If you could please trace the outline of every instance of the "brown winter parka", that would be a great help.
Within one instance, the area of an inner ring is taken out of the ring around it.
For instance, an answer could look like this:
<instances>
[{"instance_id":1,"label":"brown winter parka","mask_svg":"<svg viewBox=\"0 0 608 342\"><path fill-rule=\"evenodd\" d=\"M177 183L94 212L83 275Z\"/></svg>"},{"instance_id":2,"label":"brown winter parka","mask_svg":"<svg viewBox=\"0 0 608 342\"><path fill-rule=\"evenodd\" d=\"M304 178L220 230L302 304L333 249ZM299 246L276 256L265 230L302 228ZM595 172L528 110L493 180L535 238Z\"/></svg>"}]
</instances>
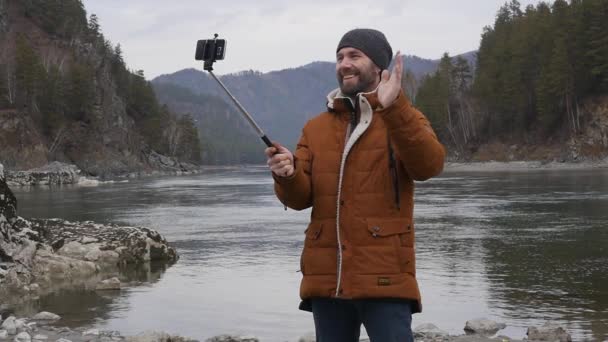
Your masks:
<instances>
[{"instance_id":1,"label":"brown winter parka","mask_svg":"<svg viewBox=\"0 0 608 342\"><path fill-rule=\"evenodd\" d=\"M350 299L367 298L391 298L412 300L414 313L421 311L420 293L416 279L413 209L414 181L422 181L439 174L443 168L445 152L425 116L411 105L403 91L392 104L385 109L380 105L375 92L359 94L353 103L337 89L328 94L328 110L306 123L294 154L295 173L287 178L274 175L276 195L284 205L296 210L312 207L311 220L305 232L305 240L301 258L301 271L303 275L299 294L304 301L314 297L329 297Z\"/></svg>"}]
</instances>

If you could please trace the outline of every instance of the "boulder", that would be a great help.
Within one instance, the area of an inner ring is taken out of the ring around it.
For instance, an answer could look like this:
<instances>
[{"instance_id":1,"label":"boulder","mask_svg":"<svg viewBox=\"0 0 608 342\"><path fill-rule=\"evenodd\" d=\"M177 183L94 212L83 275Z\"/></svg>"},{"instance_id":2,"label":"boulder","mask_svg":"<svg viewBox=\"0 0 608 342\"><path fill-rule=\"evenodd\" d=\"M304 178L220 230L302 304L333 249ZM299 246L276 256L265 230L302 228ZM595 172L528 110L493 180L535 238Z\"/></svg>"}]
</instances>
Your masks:
<instances>
[{"instance_id":1,"label":"boulder","mask_svg":"<svg viewBox=\"0 0 608 342\"><path fill-rule=\"evenodd\" d=\"M441 337L445 337L449 335L446 331L442 330L433 324L429 323L419 325L414 328L413 332L415 339L433 339Z\"/></svg>"},{"instance_id":2,"label":"boulder","mask_svg":"<svg viewBox=\"0 0 608 342\"><path fill-rule=\"evenodd\" d=\"M502 323L498 323L494 321L487 319L484 318L480 319L471 320L467 321L464 329L467 334L478 334L487 336L496 334L500 330L505 328L506 324Z\"/></svg>"},{"instance_id":3,"label":"boulder","mask_svg":"<svg viewBox=\"0 0 608 342\"><path fill-rule=\"evenodd\" d=\"M58 315L50 312L42 311L33 316L32 319L37 320L52 321L59 320L61 317Z\"/></svg>"},{"instance_id":4,"label":"boulder","mask_svg":"<svg viewBox=\"0 0 608 342\"><path fill-rule=\"evenodd\" d=\"M121 284L120 280L116 277L114 277L109 279L103 280L97 284L96 289L97 290L120 290L121 288Z\"/></svg>"},{"instance_id":5,"label":"boulder","mask_svg":"<svg viewBox=\"0 0 608 342\"><path fill-rule=\"evenodd\" d=\"M528 341L541 341L564 342L568 342L572 341L571 335L562 327L558 325L553 323L547 322L543 326L539 327L529 327L527 331Z\"/></svg>"},{"instance_id":6,"label":"boulder","mask_svg":"<svg viewBox=\"0 0 608 342\"><path fill-rule=\"evenodd\" d=\"M22 332L17 335L16 336L14 340L16 342L31 342L32 339L29 333L25 332Z\"/></svg>"},{"instance_id":7,"label":"boulder","mask_svg":"<svg viewBox=\"0 0 608 342\"><path fill-rule=\"evenodd\" d=\"M129 336L125 338L125 342L194 342L195 340L190 339L178 336L172 336L164 332L150 331L146 331L134 336Z\"/></svg>"},{"instance_id":8,"label":"boulder","mask_svg":"<svg viewBox=\"0 0 608 342\"><path fill-rule=\"evenodd\" d=\"M2 164L0 164L0 221L2 220L11 224L17 216L17 202L15 197L13 193L8 186L6 182L3 170ZM6 233L6 231L2 229L1 233Z\"/></svg>"},{"instance_id":9,"label":"boulder","mask_svg":"<svg viewBox=\"0 0 608 342\"><path fill-rule=\"evenodd\" d=\"M89 329L91 330L87 330L82 333L84 337L85 336L98 336L100 335L100 331L97 329Z\"/></svg>"},{"instance_id":10,"label":"boulder","mask_svg":"<svg viewBox=\"0 0 608 342\"><path fill-rule=\"evenodd\" d=\"M220 335L207 339L206 342L259 342L258 338L246 336L245 337L241 336L224 335Z\"/></svg>"},{"instance_id":11,"label":"boulder","mask_svg":"<svg viewBox=\"0 0 608 342\"><path fill-rule=\"evenodd\" d=\"M17 332L17 328L16 319L14 316L10 316L2 323L1 327L4 331L5 329L9 335L15 335Z\"/></svg>"},{"instance_id":12,"label":"boulder","mask_svg":"<svg viewBox=\"0 0 608 342\"><path fill-rule=\"evenodd\" d=\"M0 340L3 340L8 338L8 332L6 330L2 329L0 331Z\"/></svg>"},{"instance_id":13,"label":"boulder","mask_svg":"<svg viewBox=\"0 0 608 342\"><path fill-rule=\"evenodd\" d=\"M298 341L299 342L316 342L316 338L315 333L313 333L311 332L301 337Z\"/></svg>"}]
</instances>

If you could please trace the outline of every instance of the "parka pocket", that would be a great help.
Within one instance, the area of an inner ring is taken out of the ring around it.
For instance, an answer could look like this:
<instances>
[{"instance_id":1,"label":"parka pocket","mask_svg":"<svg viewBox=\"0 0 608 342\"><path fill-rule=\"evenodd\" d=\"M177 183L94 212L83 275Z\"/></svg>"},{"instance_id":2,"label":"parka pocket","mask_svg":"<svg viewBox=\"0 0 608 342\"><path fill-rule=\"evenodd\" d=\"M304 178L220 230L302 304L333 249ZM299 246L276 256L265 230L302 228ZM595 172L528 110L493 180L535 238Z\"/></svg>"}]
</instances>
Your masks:
<instances>
[{"instance_id":1,"label":"parka pocket","mask_svg":"<svg viewBox=\"0 0 608 342\"><path fill-rule=\"evenodd\" d=\"M311 222L305 231L305 246L310 247L315 247L320 245L320 239L323 229L323 223L317 222Z\"/></svg>"},{"instance_id":2,"label":"parka pocket","mask_svg":"<svg viewBox=\"0 0 608 342\"><path fill-rule=\"evenodd\" d=\"M405 247L413 247L414 243L414 240L412 232L411 220L401 218L397 219L367 219L367 227L368 231L373 238L385 238L396 237L393 239L398 240L398 245Z\"/></svg>"},{"instance_id":3,"label":"parka pocket","mask_svg":"<svg viewBox=\"0 0 608 342\"><path fill-rule=\"evenodd\" d=\"M403 218L397 219L367 219L367 230L370 236L368 247L363 248L370 251L375 250L375 255L367 254L367 260L371 261L378 258L376 268L388 271L390 269L400 273L414 273L414 236L411 224L411 220ZM381 263L384 267L379 267Z\"/></svg>"}]
</instances>

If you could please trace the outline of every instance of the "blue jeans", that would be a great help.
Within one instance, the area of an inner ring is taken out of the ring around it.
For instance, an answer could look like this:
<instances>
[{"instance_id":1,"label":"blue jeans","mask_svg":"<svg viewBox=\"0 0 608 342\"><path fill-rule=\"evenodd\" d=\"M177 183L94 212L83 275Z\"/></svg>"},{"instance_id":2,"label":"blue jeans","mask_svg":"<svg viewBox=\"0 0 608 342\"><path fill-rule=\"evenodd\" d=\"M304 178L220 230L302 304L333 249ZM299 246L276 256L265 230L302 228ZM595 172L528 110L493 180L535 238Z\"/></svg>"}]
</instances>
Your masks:
<instances>
[{"instance_id":1,"label":"blue jeans","mask_svg":"<svg viewBox=\"0 0 608 342\"><path fill-rule=\"evenodd\" d=\"M411 303L406 300L360 299L353 300L326 298L315 298L311 300L317 342L359 342L361 323L365 327L371 342L414 342L411 327Z\"/></svg>"}]
</instances>

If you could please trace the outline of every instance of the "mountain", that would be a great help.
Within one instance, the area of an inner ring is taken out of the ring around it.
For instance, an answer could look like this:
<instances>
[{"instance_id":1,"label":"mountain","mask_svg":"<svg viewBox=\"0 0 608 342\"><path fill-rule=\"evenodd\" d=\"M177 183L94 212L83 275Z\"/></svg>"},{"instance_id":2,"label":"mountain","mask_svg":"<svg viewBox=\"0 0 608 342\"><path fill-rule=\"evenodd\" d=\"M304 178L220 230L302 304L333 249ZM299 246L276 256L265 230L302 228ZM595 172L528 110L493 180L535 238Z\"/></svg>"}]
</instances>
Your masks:
<instances>
[{"instance_id":1,"label":"mountain","mask_svg":"<svg viewBox=\"0 0 608 342\"><path fill-rule=\"evenodd\" d=\"M244 107L248 110L271 139L278 141L290 148L294 147L305 122L326 108L326 95L338 86L335 75L335 62L314 62L304 66L265 73L250 70L219 76L220 79ZM180 100L167 93L167 85L174 85L189 90L190 95L220 99L232 108L236 108L215 80L205 72L194 69L185 69L168 75L162 75L152 80L156 92L161 101L177 112L183 112L184 104L180 104ZM404 56L404 64L418 79L436 70L439 60L430 60L412 56ZM198 125L199 130L205 130L206 121L204 110L211 110L212 106L198 107L188 106L189 113L200 118ZM475 51L460 55L472 64L475 60ZM259 147L261 152L264 146L260 143ZM224 111L223 106L216 111ZM214 125L222 123L218 121ZM223 124L228 125L227 121Z\"/></svg>"},{"instance_id":2,"label":"mountain","mask_svg":"<svg viewBox=\"0 0 608 342\"><path fill-rule=\"evenodd\" d=\"M154 85L159 101L169 106L171 110L192 118L200 134L202 149L202 161L206 164L228 164L261 163L265 161L261 141L241 115L234 107L227 104L222 98L212 95L196 94L186 88L169 83L159 83ZM261 144L256 144L256 139Z\"/></svg>"},{"instance_id":3,"label":"mountain","mask_svg":"<svg viewBox=\"0 0 608 342\"><path fill-rule=\"evenodd\" d=\"M179 170L195 166L178 161L200 162L200 146L196 129L190 118L177 116L158 103L150 83L146 81L142 70L132 73L124 63L120 45L113 46L103 35L97 17L93 14L87 20L85 8L80 0L49 1L45 0L0 0L0 158L0 162L10 169L28 169L42 166L52 161L58 161L75 164L86 173L98 176L162 169Z\"/></svg>"}]
</instances>

